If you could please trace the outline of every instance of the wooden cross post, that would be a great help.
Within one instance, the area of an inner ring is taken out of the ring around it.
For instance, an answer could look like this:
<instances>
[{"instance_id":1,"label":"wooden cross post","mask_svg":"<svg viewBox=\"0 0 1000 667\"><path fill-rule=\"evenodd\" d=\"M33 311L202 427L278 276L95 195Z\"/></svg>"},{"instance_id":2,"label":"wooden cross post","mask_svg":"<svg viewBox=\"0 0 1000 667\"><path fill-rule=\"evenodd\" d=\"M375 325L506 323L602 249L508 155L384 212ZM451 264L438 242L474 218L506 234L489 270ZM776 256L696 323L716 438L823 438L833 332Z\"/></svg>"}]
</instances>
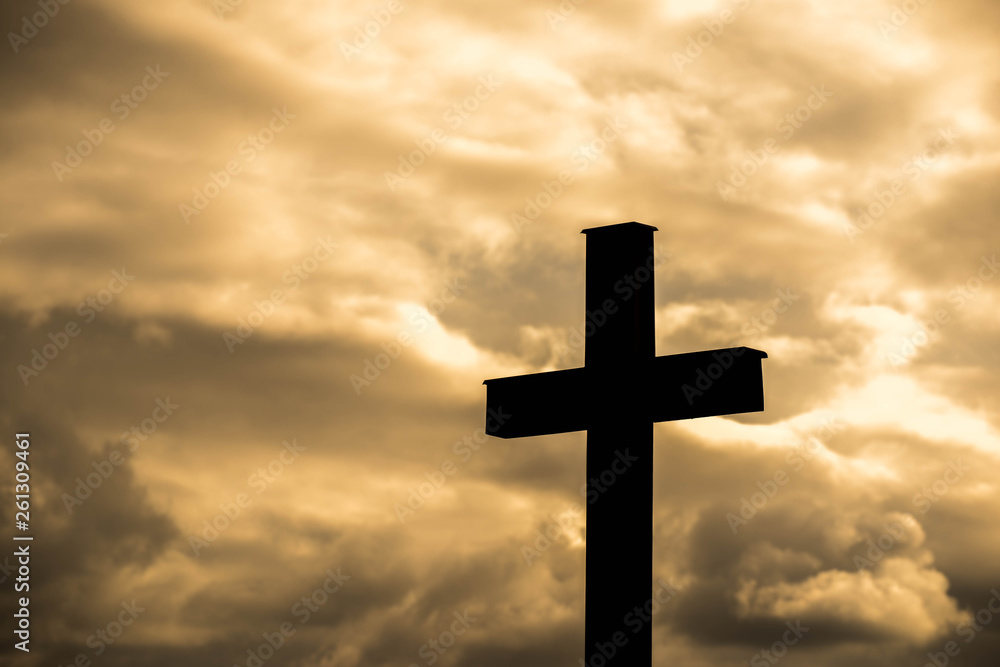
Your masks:
<instances>
[{"instance_id":1,"label":"wooden cross post","mask_svg":"<svg viewBox=\"0 0 1000 667\"><path fill-rule=\"evenodd\" d=\"M587 240L585 337L585 366L581 368L487 380L487 415L504 415L504 420L488 420L490 436L513 438L586 430L587 514L585 620L585 666L596 667L610 661L608 654L614 652L613 664L627 667L651 665L652 634L647 623L633 632L636 623L624 624L628 614L648 614L652 587L652 543L653 422L763 411L762 351L741 347L655 357L653 228L635 222L585 229Z\"/></svg>"}]
</instances>

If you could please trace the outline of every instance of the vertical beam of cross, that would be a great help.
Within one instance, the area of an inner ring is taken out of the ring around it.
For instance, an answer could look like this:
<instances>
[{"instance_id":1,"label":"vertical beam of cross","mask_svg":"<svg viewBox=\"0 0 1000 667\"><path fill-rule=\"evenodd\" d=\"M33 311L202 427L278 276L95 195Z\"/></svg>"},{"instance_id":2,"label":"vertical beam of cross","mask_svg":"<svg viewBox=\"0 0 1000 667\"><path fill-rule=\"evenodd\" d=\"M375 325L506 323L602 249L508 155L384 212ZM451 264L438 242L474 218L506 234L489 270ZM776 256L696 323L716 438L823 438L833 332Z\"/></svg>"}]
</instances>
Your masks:
<instances>
[{"instance_id":1,"label":"vertical beam of cross","mask_svg":"<svg viewBox=\"0 0 1000 667\"><path fill-rule=\"evenodd\" d=\"M588 481L585 627L586 665L601 664L591 660L599 653L598 644L614 646L616 665L651 665L652 633L647 629L635 636L623 624L624 617L636 607L643 608L651 588L653 536L652 531L653 433L649 407L649 374L655 354L653 256L653 227L632 223L583 230L587 237L585 302L590 321L597 323L586 339L585 364L588 381L587 401L590 420L587 436L586 468ZM624 475L614 473L622 468L625 451L636 459ZM629 637L626 646L615 646L613 634L618 631ZM605 480L615 479L610 486L601 481L602 474ZM602 312L607 319L593 316Z\"/></svg>"}]
</instances>

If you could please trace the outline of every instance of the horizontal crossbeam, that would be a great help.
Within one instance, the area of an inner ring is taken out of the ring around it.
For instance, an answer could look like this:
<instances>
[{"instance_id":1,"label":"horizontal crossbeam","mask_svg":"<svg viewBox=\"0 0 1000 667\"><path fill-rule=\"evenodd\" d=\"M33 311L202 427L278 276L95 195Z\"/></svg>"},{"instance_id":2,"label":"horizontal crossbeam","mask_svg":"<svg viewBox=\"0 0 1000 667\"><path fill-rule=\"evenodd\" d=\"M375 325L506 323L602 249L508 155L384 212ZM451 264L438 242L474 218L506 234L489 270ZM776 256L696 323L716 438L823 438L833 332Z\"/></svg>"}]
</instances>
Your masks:
<instances>
[{"instance_id":1,"label":"horizontal crossbeam","mask_svg":"<svg viewBox=\"0 0 1000 667\"><path fill-rule=\"evenodd\" d=\"M649 422L657 422L763 411L762 359L768 357L765 352L746 346L656 357L652 361L647 387L637 388L649 398ZM488 408L510 415L491 435L502 438L516 438L587 430L591 422L588 402L596 394L607 394L622 391L614 386L594 386L601 375L582 368L486 380Z\"/></svg>"}]
</instances>

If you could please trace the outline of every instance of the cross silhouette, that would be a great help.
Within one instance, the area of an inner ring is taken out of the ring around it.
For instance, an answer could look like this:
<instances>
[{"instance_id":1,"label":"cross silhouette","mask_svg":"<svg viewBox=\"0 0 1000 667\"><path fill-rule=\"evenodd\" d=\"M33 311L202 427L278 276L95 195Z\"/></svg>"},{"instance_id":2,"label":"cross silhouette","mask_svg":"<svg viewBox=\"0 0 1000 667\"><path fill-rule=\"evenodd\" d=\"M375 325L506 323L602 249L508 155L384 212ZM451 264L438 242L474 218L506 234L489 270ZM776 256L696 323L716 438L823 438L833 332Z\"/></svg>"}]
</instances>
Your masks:
<instances>
[{"instance_id":1,"label":"cross silhouette","mask_svg":"<svg viewBox=\"0 0 1000 667\"><path fill-rule=\"evenodd\" d=\"M581 368L487 380L487 414L505 414L500 424L490 423L486 433L504 439L586 430L587 515L585 617L585 666L600 667L613 656L615 665L629 667L652 664L652 623L637 623L635 613L649 621L652 581L653 422L763 411L762 362L766 352L740 347L655 357L653 234L657 228L634 222L585 229L587 248L585 312L585 366Z\"/></svg>"}]
</instances>

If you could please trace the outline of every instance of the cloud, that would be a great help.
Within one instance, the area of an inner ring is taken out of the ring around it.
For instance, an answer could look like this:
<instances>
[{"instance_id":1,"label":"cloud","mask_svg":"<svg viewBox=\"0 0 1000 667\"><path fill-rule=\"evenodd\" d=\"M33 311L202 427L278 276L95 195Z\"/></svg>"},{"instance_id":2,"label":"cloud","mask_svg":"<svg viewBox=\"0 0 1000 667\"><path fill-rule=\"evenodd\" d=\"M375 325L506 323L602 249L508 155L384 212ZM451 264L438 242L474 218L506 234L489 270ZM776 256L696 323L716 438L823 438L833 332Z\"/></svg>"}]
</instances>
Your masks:
<instances>
[{"instance_id":1,"label":"cloud","mask_svg":"<svg viewBox=\"0 0 1000 667\"><path fill-rule=\"evenodd\" d=\"M3 220L0 224L0 419L9 434L31 429L37 558L38 661L69 663L81 651L105 664L241 664L289 616L298 628L273 661L301 665L429 664L420 651L467 608L479 619L438 658L442 664L548 664L582 657L585 533L580 516L528 564L521 550L581 499L586 445L582 432L516 443L482 437L482 379L582 365L583 347L571 343L584 318L584 228L632 220L658 226L656 308L660 355L744 344L764 350L765 413L658 425L655 434L654 575L680 587L654 624L655 657L664 665L739 665L779 640L793 616L811 628L785 665L919 664L986 603L997 577L995 285L979 269L997 250L995 186L998 157L995 4L924 4L901 15L893 3L701 3L402 4L387 20L385 3L215 3L181 0L145 5L114 0L65 4L32 33L38 2L18 0L0 9L6 42L0 73L9 97L0 118ZM140 443L82 505L67 513L62 497L131 438ZM133 597L148 610L99 658L85 641ZM302 625L291 610L337 566L352 577ZM189 543L242 493L252 500L198 556ZM996 628L988 623L958 659L1000 651ZM286 440L305 446L300 457L268 473ZM888 526L909 516L906 532L875 560ZM166 399L181 406L162 423L153 412ZM119 292L110 287L115 270L136 276ZM142 83L156 67L168 74L154 87ZM270 125L277 109L290 121L279 132ZM613 140L598 139L609 122L620 129ZM53 167L87 151L67 173ZM80 332L58 345L71 322Z\"/></svg>"}]
</instances>

